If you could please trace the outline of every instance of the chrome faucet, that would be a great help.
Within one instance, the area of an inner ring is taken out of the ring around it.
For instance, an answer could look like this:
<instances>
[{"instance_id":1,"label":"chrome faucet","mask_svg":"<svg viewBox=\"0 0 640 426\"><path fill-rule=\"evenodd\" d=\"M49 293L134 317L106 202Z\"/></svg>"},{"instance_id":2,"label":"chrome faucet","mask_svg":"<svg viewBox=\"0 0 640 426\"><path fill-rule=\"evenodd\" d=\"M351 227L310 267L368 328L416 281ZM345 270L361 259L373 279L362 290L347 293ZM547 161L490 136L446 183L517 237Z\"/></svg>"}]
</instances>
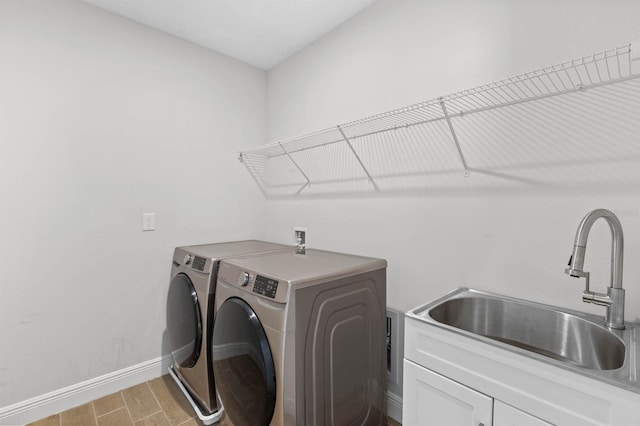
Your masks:
<instances>
[{"instance_id":1,"label":"chrome faucet","mask_svg":"<svg viewBox=\"0 0 640 426\"><path fill-rule=\"evenodd\" d=\"M606 326L615 329L624 329L624 310L625 292L622 286L623 258L623 231L619 220L613 212L605 209L596 209L587 214L578 226L572 254L567 267L564 272L573 277L585 277L586 285L582 298L585 303L592 303L606 307ZM612 236L611 271L611 281L606 294L591 292L589 286L589 272L583 271L587 239L593 223L599 218L603 218L609 225Z\"/></svg>"}]
</instances>

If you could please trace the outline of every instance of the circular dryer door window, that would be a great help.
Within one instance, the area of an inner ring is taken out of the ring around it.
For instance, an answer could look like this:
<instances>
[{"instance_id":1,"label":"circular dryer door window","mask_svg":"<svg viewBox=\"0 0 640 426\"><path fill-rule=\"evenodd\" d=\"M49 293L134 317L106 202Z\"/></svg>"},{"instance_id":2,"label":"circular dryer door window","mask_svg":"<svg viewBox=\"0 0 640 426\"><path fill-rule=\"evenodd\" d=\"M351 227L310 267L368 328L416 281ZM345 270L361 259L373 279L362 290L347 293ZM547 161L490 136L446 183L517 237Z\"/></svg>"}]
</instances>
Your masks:
<instances>
[{"instance_id":1,"label":"circular dryer door window","mask_svg":"<svg viewBox=\"0 0 640 426\"><path fill-rule=\"evenodd\" d=\"M244 300L237 298L230 298L223 303L217 313L214 327L212 351L214 373L218 394L228 416L235 426L267 426L271 421L275 407L276 389L275 371L272 355L266 335L261 323L253 310Z\"/></svg>"},{"instance_id":2,"label":"circular dryer door window","mask_svg":"<svg viewBox=\"0 0 640 426\"><path fill-rule=\"evenodd\" d=\"M196 291L191 281L187 275L181 273L175 276L170 284L167 305L167 327L172 356L177 365L184 368L189 368L195 365L200 353L202 338L202 325L201 314Z\"/></svg>"}]
</instances>

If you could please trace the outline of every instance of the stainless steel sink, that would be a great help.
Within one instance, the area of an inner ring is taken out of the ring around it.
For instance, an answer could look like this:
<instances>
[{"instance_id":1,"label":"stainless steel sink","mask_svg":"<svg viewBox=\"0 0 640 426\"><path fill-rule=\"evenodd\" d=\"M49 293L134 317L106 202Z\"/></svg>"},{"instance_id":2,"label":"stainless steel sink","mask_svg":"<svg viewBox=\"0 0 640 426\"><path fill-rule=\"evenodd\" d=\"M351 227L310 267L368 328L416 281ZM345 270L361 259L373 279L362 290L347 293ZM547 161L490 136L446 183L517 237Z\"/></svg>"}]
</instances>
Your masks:
<instances>
[{"instance_id":1,"label":"stainless steel sink","mask_svg":"<svg viewBox=\"0 0 640 426\"><path fill-rule=\"evenodd\" d=\"M625 346L621 338L603 327L571 314L509 300L476 296L462 297L446 301L428 311L429 316L438 322L482 336L562 361L574 364L581 367L605 370L618 369L624 364Z\"/></svg>"},{"instance_id":2,"label":"stainless steel sink","mask_svg":"<svg viewBox=\"0 0 640 426\"><path fill-rule=\"evenodd\" d=\"M597 316L466 288L459 288L443 297L411 311L407 315L442 328L532 357L622 386L640 392L638 380L638 353L640 349L637 324L627 323L626 330L613 330L604 326L604 318Z\"/></svg>"}]
</instances>

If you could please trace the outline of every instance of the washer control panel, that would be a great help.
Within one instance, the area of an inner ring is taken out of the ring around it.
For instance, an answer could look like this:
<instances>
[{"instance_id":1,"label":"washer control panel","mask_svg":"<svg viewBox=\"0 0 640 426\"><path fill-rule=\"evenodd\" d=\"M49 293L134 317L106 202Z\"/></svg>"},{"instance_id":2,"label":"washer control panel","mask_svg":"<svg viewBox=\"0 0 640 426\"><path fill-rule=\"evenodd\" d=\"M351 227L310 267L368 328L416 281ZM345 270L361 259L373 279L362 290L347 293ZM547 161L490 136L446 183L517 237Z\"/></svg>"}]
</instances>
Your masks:
<instances>
[{"instance_id":1,"label":"washer control panel","mask_svg":"<svg viewBox=\"0 0 640 426\"><path fill-rule=\"evenodd\" d=\"M204 271L206 262L206 259L202 257L196 256L195 256L192 262L192 268L200 271Z\"/></svg>"},{"instance_id":2,"label":"washer control panel","mask_svg":"<svg viewBox=\"0 0 640 426\"><path fill-rule=\"evenodd\" d=\"M222 261L219 266L218 273L218 286L221 283L252 294L259 297L278 303L286 303L288 299L289 284L287 281L259 274L254 271L249 270L233 265L228 264L226 261Z\"/></svg>"},{"instance_id":3,"label":"washer control panel","mask_svg":"<svg viewBox=\"0 0 640 426\"><path fill-rule=\"evenodd\" d=\"M278 281L276 280L259 275L257 275L255 281L252 292L274 299L275 299L278 286Z\"/></svg>"},{"instance_id":4,"label":"washer control panel","mask_svg":"<svg viewBox=\"0 0 640 426\"><path fill-rule=\"evenodd\" d=\"M218 268L218 276L217 287L219 292L222 284L224 289L228 286L251 294L257 297L277 303L287 303L289 296L289 288L291 285L287 280L271 276L263 275L254 270L247 269L229 262L233 262L237 260L233 259L228 261L221 261ZM234 293L236 296L241 297L238 293Z\"/></svg>"}]
</instances>

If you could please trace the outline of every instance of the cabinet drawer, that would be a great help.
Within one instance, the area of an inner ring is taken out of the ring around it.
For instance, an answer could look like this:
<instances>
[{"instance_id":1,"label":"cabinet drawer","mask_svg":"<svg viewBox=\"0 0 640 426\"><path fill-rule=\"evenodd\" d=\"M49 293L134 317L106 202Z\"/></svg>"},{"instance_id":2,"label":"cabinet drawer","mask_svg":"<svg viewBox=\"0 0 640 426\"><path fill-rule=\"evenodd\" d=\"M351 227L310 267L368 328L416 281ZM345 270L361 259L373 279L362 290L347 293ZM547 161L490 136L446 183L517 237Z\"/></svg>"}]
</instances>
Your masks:
<instances>
[{"instance_id":1,"label":"cabinet drawer","mask_svg":"<svg viewBox=\"0 0 640 426\"><path fill-rule=\"evenodd\" d=\"M540 419L522 411L496 400L494 402L494 426L551 426L553 425Z\"/></svg>"}]
</instances>

